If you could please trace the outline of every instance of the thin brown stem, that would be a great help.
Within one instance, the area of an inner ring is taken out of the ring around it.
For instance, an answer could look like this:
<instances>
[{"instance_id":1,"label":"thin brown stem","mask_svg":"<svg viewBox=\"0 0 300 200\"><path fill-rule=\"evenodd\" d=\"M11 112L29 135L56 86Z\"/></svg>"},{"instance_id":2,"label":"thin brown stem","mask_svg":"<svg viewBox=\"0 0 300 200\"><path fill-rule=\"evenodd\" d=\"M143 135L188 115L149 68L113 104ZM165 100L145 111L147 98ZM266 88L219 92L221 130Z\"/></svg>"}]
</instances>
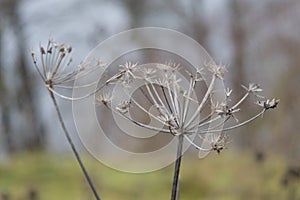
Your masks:
<instances>
[{"instance_id":1,"label":"thin brown stem","mask_svg":"<svg viewBox=\"0 0 300 200\"><path fill-rule=\"evenodd\" d=\"M96 200L100 200L100 198L90 177L83 163L77 150L67 129L63 120L62 115L61 113L55 97L52 91L48 89L50 95L52 100L60 122L62 128L68 142L69 143L74 154L78 163L79 163L81 169L90 187L94 195ZM51 86L48 87L52 88Z\"/></svg>"},{"instance_id":2,"label":"thin brown stem","mask_svg":"<svg viewBox=\"0 0 300 200\"><path fill-rule=\"evenodd\" d=\"M179 134L178 141L177 154L174 171L173 182L172 189L171 200L176 200L180 198L177 198L177 197L179 193L180 188L179 187L179 177L182 154L183 140L184 137L182 133L180 136Z\"/></svg>"}]
</instances>

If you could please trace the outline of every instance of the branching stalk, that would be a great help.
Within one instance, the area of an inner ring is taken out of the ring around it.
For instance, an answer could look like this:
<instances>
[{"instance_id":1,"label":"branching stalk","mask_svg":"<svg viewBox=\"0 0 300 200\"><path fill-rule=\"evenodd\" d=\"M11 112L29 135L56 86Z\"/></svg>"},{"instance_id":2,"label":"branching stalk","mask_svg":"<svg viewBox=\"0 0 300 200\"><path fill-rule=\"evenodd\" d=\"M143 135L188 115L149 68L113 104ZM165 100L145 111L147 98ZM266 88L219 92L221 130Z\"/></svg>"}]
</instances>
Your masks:
<instances>
[{"instance_id":1,"label":"branching stalk","mask_svg":"<svg viewBox=\"0 0 300 200\"><path fill-rule=\"evenodd\" d=\"M219 132L223 131L223 132L238 128L247 124L253 121L264 114L266 110L267 109L263 109L263 110L254 116L243 122L233 126L217 130L209 130L199 131L198 134L202 134L211 133Z\"/></svg>"}]
</instances>

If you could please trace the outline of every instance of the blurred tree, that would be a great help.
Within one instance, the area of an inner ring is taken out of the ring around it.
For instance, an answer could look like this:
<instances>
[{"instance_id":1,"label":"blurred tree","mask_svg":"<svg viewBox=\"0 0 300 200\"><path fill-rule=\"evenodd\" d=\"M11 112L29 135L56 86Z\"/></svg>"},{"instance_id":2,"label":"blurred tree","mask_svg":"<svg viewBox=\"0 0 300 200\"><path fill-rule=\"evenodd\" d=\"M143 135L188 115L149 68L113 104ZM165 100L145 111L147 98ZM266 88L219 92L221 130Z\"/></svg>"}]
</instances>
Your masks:
<instances>
[{"instance_id":1,"label":"blurred tree","mask_svg":"<svg viewBox=\"0 0 300 200\"><path fill-rule=\"evenodd\" d=\"M300 109L298 105L300 101L300 81L299 77L300 69L300 40L290 37L286 37L282 35L273 39L277 40L277 44L280 48L281 53L286 55L288 61L286 65L286 70L280 77L275 85L275 93L281 97L281 108L274 117L275 118L273 122L275 124L271 127L271 131L275 136L273 140L274 146L276 146L277 152L280 152L286 154L292 164L298 164L300 161L300 147L298 143L299 139L300 139L299 135L300 123L299 125L300 117ZM297 5L300 7L300 4Z\"/></svg>"},{"instance_id":2,"label":"blurred tree","mask_svg":"<svg viewBox=\"0 0 300 200\"><path fill-rule=\"evenodd\" d=\"M246 34L243 22L244 14L243 8L240 2L240 1L235 0L231 0L230 3L231 13L230 11L231 17L231 26L230 30L231 30L232 41L234 48L232 63L232 67L234 68L234 73L232 79L232 84L236 93L236 95L242 95L241 89L240 85L247 81L244 73L244 68L245 50Z\"/></svg>"},{"instance_id":3,"label":"blurred tree","mask_svg":"<svg viewBox=\"0 0 300 200\"><path fill-rule=\"evenodd\" d=\"M3 58L4 60L3 53L4 46L3 33L5 24L5 20L4 20L6 15L5 10L6 5L4 0L1 0L0 13L0 92L1 118L0 116L1 122L1 126L2 130L1 130L3 135L1 135L1 143L6 143L6 145L5 145L8 149L9 152L14 151L15 148L12 141L11 129L10 114L10 109L9 105L6 105L9 103L8 99L9 99L8 95L8 91L6 89L4 65L2 61Z\"/></svg>"},{"instance_id":4,"label":"blurred tree","mask_svg":"<svg viewBox=\"0 0 300 200\"><path fill-rule=\"evenodd\" d=\"M237 86L236 90L240 90L239 85L248 81L260 80L262 84L270 88L272 96L278 96L281 100L278 111L273 114L271 119L266 120L262 123L257 123L241 129L246 134L238 134L237 138L241 146L249 146L261 149L267 152L271 149L277 153L281 153L299 161L299 154L300 150L297 142L299 139L298 129L299 125L299 111L297 103L300 97L299 80L298 75L300 71L299 63L300 41L299 35L300 31L299 26L299 14L300 2L295 0L282 1L278 0L269 0L261 2L255 1L243 1L231 0L231 9L230 13L232 37L232 41L234 46L233 66L235 72L233 75L233 86ZM267 133L262 136L262 131Z\"/></svg>"},{"instance_id":5,"label":"blurred tree","mask_svg":"<svg viewBox=\"0 0 300 200\"><path fill-rule=\"evenodd\" d=\"M230 0L229 5L230 12L229 10L230 23L231 39L233 47L233 54L231 68L232 68L231 72L233 72L231 77L231 81L233 92L234 90L233 103L243 95L242 87L241 89L241 84L247 85L248 83L247 77L245 73L246 46L245 46L247 38L244 21L246 16L244 15L247 13L243 4L244 2L236 0ZM238 134L234 137L236 137L240 146L246 147L250 145L252 140L252 134ZM241 127L239 132L247 132L247 127ZM248 111L243 111L243 113L248 113L249 109Z\"/></svg>"},{"instance_id":6,"label":"blurred tree","mask_svg":"<svg viewBox=\"0 0 300 200\"><path fill-rule=\"evenodd\" d=\"M128 12L130 16L130 28L137 28L142 26L143 16L145 5L145 1L135 0L125 0L124 2L128 11Z\"/></svg>"},{"instance_id":7,"label":"blurred tree","mask_svg":"<svg viewBox=\"0 0 300 200\"><path fill-rule=\"evenodd\" d=\"M9 29L13 31L13 37L15 41L16 49L13 56L15 66L4 66L2 61L0 66L1 100L1 123L3 127L3 132L9 153L11 153L19 149L31 149L42 148L44 143L44 129L37 115L38 109L34 96L34 87L33 80L30 76L29 67L26 61L28 51L25 38L24 39L23 27L20 20L19 9L19 5L22 1L14 0L2 0L0 9L1 15L1 27L0 32L4 32L4 29ZM11 68L13 67L14 80L5 79L4 69ZM5 55L6 51L5 50L6 47L3 43L3 37L0 37L1 44L0 48L1 58L3 59L7 57L11 59L11 56ZM14 85L15 92L7 89L9 85ZM17 113L18 119L14 119L12 112ZM23 127L14 127L17 125L21 125ZM16 130L19 133L15 133Z\"/></svg>"}]
</instances>

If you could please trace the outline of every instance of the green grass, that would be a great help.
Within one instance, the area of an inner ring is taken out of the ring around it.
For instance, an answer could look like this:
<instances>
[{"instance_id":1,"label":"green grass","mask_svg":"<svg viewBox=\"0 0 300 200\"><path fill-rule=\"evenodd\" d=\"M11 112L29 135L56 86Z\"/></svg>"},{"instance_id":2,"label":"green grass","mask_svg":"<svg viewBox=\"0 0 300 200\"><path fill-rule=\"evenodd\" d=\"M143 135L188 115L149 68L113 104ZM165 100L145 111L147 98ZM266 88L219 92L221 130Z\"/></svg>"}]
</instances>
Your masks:
<instances>
[{"instance_id":1,"label":"green grass","mask_svg":"<svg viewBox=\"0 0 300 200\"><path fill-rule=\"evenodd\" d=\"M234 151L225 151L219 156L213 153L207 157L200 160L193 156L186 156L183 160L181 175L181 200L193 200L204 199L209 200L268 199L287 199L291 189L281 186L280 181L285 171L286 167L282 159L269 157L262 163L255 162L253 155L246 152L234 153ZM26 200L29 190L36 190L40 200L70 200L93 199L92 194L87 185L79 169L79 167L72 156L56 156L45 153L33 153L29 154L19 154L14 156L7 162L0 164L0 193L6 193L10 194L12 200L18 199L22 199ZM138 200L169 199L172 181L172 174L173 166L151 173L141 174L131 174L119 172L103 165L86 155L84 160L91 175L103 200ZM300 188L296 182L295 187Z\"/></svg>"}]
</instances>

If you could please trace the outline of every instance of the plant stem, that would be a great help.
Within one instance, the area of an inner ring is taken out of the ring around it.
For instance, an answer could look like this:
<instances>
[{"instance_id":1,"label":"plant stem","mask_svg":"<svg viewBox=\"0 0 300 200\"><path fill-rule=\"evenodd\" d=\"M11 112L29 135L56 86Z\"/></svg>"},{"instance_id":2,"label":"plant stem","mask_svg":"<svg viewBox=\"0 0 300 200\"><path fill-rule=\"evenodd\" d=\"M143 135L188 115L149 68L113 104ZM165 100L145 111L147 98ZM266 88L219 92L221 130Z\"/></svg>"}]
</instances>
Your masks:
<instances>
[{"instance_id":1,"label":"plant stem","mask_svg":"<svg viewBox=\"0 0 300 200\"><path fill-rule=\"evenodd\" d=\"M182 133L178 138L179 142L178 140L177 154L177 158L175 164L174 172L173 181L172 189L171 200L175 200L180 198L177 198L178 193L180 188L178 187L179 185L179 177L181 161L182 156L183 138L184 137Z\"/></svg>"},{"instance_id":2,"label":"plant stem","mask_svg":"<svg viewBox=\"0 0 300 200\"><path fill-rule=\"evenodd\" d=\"M100 200L100 198L89 175L84 165L76 148L67 129L63 120L62 115L58 106L57 102L53 93L51 90L48 90L50 94L52 100L60 122L62 128L68 142L69 143L74 154L87 181L96 199L96 200Z\"/></svg>"}]
</instances>

